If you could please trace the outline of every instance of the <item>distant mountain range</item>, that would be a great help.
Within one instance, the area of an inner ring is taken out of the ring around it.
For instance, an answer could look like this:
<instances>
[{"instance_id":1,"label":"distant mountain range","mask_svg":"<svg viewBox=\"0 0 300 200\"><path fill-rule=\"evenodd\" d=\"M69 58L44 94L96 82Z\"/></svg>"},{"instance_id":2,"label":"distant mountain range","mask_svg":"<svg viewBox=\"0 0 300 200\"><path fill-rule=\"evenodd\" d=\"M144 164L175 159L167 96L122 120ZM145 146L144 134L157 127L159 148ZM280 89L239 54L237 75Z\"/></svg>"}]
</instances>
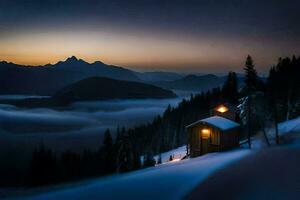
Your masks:
<instances>
[{"instance_id":1,"label":"distant mountain range","mask_svg":"<svg viewBox=\"0 0 300 200\"><path fill-rule=\"evenodd\" d=\"M138 72L121 67L112 65L108 65L99 61L89 63L73 56L68 58L64 61L60 61L55 64L49 64L42 66L26 66L5 62L6 61L0 62L0 94L15 94L38 95L53 95L59 90L78 81L91 77L105 77L120 80L142 82L171 90L196 91L205 91L212 88L220 86L224 83L226 76L218 76L210 74L206 75L188 75L172 72Z\"/></svg>"},{"instance_id":2,"label":"distant mountain range","mask_svg":"<svg viewBox=\"0 0 300 200\"><path fill-rule=\"evenodd\" d=\"M180 79L175 80L171 81L164 81L150 82L154 85L167 89L175 90L196 91L204 91L217 87L222 86L227 77L223 76L225 77L219 77L215 75L209 74L207 75L203 75L199 76L193 75L188 75Z\"/></svg>"},{"instance_id":3,"label":"distant mountain range","mask_svg":"<svg viewBox=\"0 0 300 200\"><path fill-rule=\"evenodd\" d=\"M143 81L149 82L164 81L172 81L180 79L184 77L184 75L182 74L177 73L173 72L168 72L156 71L154 72L146 72L140 73L142 72L136 72L136 75Z\"/></svg>"},{"instance_id":4,"label":"distant mountain range","mask_svg":"<svg viewBox=\"0 0 300 200\"><path fill-rule=\"evenodd\" d=\"M121 67L110 65L108 65L98 61L90 64L73 56L63 61L61 61L53 65L49 64L42 66L26 66L14 64L15 63L0 62L0 94L22 94L45 95L51 95L60 89L75 82L89 77L96 76L107 77L121 80L140 81L140 80L133 71Z\"/></svg>"}]
</instances>

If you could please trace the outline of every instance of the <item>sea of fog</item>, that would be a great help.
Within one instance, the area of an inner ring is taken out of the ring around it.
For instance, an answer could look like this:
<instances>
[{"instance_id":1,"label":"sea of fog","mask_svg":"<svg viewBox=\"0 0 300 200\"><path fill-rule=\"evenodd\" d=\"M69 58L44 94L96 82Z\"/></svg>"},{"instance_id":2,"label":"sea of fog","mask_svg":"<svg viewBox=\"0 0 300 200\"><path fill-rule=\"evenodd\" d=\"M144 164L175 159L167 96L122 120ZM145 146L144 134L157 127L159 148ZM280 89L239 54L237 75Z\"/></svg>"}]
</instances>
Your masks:
<instances>
[{"instance_id":1,"label":"sea of fog","mask_svg":"<svg viewBox=\"0 0 300 200\"><path fill-rule=\"evenodd\" d=\"M20 151L23 153L30 151L38 145L42 143L56 151L61 151L70 150L74 151L81 150L88 148L97 148L102 142L103 132L109 127L114 133L118 127L133 127L143 123L150 122L157 114L162 114L168 105L176 106L184 97L182 96L174 99L156 99L134 100L117 100L103 101L77 102L61 109L37 108L32 109L24 108L20 108L10 105L0 104L0 146L2 154L10 155L14 152L18 155ZM17 99L28 98L28 96L0 96L0 99Z\"/></svg>"}]
</instances>

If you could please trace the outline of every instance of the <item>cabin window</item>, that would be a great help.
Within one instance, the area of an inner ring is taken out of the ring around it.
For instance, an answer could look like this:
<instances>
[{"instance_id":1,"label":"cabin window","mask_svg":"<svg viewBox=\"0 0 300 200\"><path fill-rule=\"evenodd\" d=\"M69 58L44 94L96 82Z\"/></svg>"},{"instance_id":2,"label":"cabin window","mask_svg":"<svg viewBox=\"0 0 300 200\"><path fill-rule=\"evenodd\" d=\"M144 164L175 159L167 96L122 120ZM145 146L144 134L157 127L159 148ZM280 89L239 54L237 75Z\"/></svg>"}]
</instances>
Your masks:
<instances>
[{"instance_id":1,"label":"cabin window","mask_svg":"<svg viewBox=\"0 0 300 200\"><path fill-rule=\"evenodd\" d=\"M209 138L210 136L210 130L206 128L203 128L201 131L202 138L205 139Z\"/></svg>"}]
</instances>

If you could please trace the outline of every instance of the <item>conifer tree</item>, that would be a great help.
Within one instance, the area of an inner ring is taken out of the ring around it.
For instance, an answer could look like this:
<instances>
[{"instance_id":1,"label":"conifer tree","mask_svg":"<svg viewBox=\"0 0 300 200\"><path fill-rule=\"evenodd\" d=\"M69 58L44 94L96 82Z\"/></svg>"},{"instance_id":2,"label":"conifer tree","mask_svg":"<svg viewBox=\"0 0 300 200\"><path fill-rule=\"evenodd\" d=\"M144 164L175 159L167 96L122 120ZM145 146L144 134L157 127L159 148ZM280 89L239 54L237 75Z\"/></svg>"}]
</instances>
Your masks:
<instances>
[{"instance_id":1,"label":"conifer tree","mask_svg":"<svg viewBox=\"0 0 300 200\"><path fill-rule=\"evenodd\" d=\"M147 154L145 156L144 163L144 167L150 167L155 165L156 163L156 162L153 156L152 152L147 152Z\"/></svg>"},{"instance_id":2,"label":"conifer tree","mask_svg":"<svg viewBox=\"0 0 300 200\"><path fill-rule=\"evenodd\" d=\"M108 173L113 172L115 171L116 165L115 155L113 147L113 140L111 136L110 131L111 130L107 129L104 134L103 147L103 157L105 168L105 172Z\"/></svg>"},{"instance_id":3,"label":"conifer tree","mask_svg":"<svg viewBox=\"0 0 300 200\"><path fill-rule=\"evenodd\" d=\"M157 164L162 164L162 157L161 152L158 157Z\"/></svg>"},{"instance_id":4,"label":"conifer tree","mask_svg":"<svg viewBox=\"0 0 300 200\"><path fill-rule=\"evenodd\" d=\"M244 71L245 69L245 88L247 93L252 92L258 89L258 79L256 70L255 70L253 61L251 56L249 54L246 59L245 66Z\"/></svg>"},{"instance_id":5,"label":"conifer tree","mask_svg":"<svg viewBox=\"0 0 300 200\"><path fill-rule=\"evenodd\" d=\"M173 159L173 155L170 155L169 160L170 161L174 160Z\"/></svg>"},{"instance_id":6,"label":"conifer tree","mask_svg":"<svg viewBox=\"0 0 300 200\"><path fill-rule=\"evenodd\" d=\"M51 150L46 148L43 143L41 144L38 149L34 150L34 151L32 155L31 166L32 172L31 176L32 180L31 184L36 185L41 185L55 182L57 178L56 169L56 167L57 161L55 156Z\"/></svg>"},{"instance_id":7,"label":"conifer tree","mask_svg":"<svg viewBox=\"0 0 300 200\"><path fill-rule=\"evenodd\" d=\"M111 136L110 131L111 130L107 129L104 134L104 137L103 144L105 148L105 149L110 150L111 150L111 149L113 145L113 141Z\"/></svg>"},{"instance_id":8,"label":"conifer tree","mask_svg":"<svg viewBox=\"0 0 300 200\"><path fill-rule=\"evenodd\" d=\"M120 142L120 146L118 150L117 159L117 171L120 172L126 172L131 171L134 167L134 160L132 148L130 141L127 135L122 135L121 138Z\"/></svg>"},{"instance_id":9,"label":"conifer tree","mask_svg":"<svg viewBox=\"0 0 300 200\"><path fill-rule=\"evenodd\" d=\"M224 99L230 103L235 104L238 102L238 85L237 76L235 72L229 72L227 78L227 79L224 84L222 88L222 95Z\"/></svg>"},{"instance_id":10,"label":"conifer tree","mask_svg":"<svg viewBox=\"0 0 300 200\"><path fill-rule=\"evenodd\" d=\"M255 70L253 61L251 56L249 54L246 59L245 66L244 71L245 69L245 82L244 93L247 97L247 111L248 115L247 117L248 135L248 140L249 148L251 148L251 144L252 126L251 110L252 100L251 102L252 95L258 88L258 79L256 70Z\"/></svg>"}]
</instances>

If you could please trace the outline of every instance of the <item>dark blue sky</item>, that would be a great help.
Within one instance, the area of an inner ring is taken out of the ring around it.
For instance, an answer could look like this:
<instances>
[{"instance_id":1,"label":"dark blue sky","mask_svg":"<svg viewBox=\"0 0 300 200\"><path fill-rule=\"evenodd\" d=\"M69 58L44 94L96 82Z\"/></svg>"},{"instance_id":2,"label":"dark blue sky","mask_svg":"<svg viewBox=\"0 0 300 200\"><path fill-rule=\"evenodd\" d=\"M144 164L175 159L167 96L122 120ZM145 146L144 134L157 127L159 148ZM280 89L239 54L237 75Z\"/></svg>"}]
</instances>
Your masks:
<instances>
[{"instance_id":1,"label":"dark blue sky","mask_svg":"<svg viewBox=\"0 0 300 200\"><path fill-rule=\"evenodd\" d=\"M259 69L265 70L281 56L289 56L293 54L300 54L300 14L299 10L300 1L294 0L267 0L263 1L255 0L229 0L225 1L215 0L182 1L150 0L129 1L97 0L0 0L0 60L8 60L30 64L40 64L55 61L68 55L73 54L88 60L102 60L110 63L128 66L136 69L147 70L157 69L187 71L227 71L227 69L240 69L246 54L252 54Z\"/></svg>"}]
</instances>

